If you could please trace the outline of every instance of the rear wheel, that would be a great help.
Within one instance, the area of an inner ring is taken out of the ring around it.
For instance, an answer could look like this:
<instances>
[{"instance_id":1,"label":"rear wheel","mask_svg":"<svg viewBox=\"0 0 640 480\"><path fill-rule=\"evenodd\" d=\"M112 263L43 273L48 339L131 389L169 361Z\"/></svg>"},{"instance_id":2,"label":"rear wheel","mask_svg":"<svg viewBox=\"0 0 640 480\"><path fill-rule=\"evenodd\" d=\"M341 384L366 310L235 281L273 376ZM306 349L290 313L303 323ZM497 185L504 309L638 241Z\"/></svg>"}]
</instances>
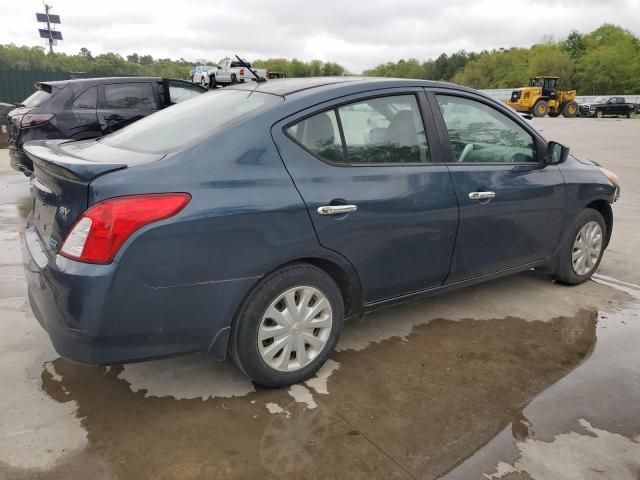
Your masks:
<instances>
[{"instance_id":1,"label":"rear wheel","mask_svg":"<svg viewBox=\"0 0 640 480\"><path fill-rule=\"evenodd\" d=\"M230 354L237 366L256 383L268 387L278 387L287 386L308 379L323 365L336 345L343 324L344 306L340 289L329 275L314 266L306 264L295 264L278 271L263 280L247 298L234 321L230 341Z\"/></svg>"},{"instance_id":2,"label":"rear wheel","mask_svg":"<svg viewBox=\"0 0 640 480\"><path fill-rule=\"evenodd\" d=\"M543 117L547 115L549 111L549 107L548 103L544 100L538 100L534 106L532 114L536 117Z\"/></svg>"},{"instance_id":3,"label":"rear wheel","mask_svg":"<svg viewBox=\"0 0 640 480\"><path fill-rule=\"evenodd\" d=\"M236 74L232 74L231 77L231 82L232 84L236 84L238 83Z\"/></svg>"},{"instance_id":4,"label":"rear wheel","mask_svg":"<svg viewBox=\"0 0 640 480\"><path fill-rule=\"evenodd\" d=\"M585 209L576 219L564 238L557 269L555 275L559 281L569 284L580 284L589 279L597 269L603 254L607 236L607 228L604 219L600 213L593 209Z\"/></svg>"},{"instance_id":5,"label":"rear wheel","mask_svg":"<svg viewBox=\"0 0 640 480\"><path fill-rule=\"evenodd\" d=\"M562 109L562 113L564 117L569 118L573 118L577 116L579 108L578 109L578 104L574 101L570 101L565 103Z\"/></svg>"},{"instance_id":6,"label":"rear wheel","mask_svg":"<svg viewBox=\"0 0 640 480\"><path fill-rule=\"evenodd\" d=\"M217 81L215 77L216 76L212 76L211 78L210 76L210 82L209 87L210 89L214 89L217 88Z\"/></svg>"}]
</instances>

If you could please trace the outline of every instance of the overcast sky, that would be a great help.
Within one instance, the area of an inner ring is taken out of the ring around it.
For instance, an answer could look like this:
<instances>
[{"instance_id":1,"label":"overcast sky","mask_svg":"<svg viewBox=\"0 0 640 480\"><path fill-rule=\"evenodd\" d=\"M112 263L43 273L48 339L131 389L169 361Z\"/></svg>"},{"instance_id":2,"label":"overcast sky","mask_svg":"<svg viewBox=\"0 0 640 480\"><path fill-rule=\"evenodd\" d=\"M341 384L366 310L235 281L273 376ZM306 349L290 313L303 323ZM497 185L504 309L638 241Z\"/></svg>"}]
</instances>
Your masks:
<instances>
[{"instance_id":1,"label":"overcast sky","mask_svg":"<svg viewBox=\"0 0 640 480\"><path fill-rule=\"evenodd\" d=\"M462 49L470 51L515 46L527 46L540 41L546 34L560 39L573 29L585 32L593 30L605 22L618 24L640 36L640 0L321 0L263 0L183 0L176 2L157 0L49 0L54 7L52 12L61 15L64 40L56 50L74 54L84 45L95 55L112 50L125 56L131 53L150 54L155 58L216 59L237 53L249 59L279 57L336 61L355 73L383 62L413 57L423 60ZM44 11L41 0L0 0L0 43L14 43L20 45L45 45L38 37L35 12Z\"/></svg>"}]
</instances>

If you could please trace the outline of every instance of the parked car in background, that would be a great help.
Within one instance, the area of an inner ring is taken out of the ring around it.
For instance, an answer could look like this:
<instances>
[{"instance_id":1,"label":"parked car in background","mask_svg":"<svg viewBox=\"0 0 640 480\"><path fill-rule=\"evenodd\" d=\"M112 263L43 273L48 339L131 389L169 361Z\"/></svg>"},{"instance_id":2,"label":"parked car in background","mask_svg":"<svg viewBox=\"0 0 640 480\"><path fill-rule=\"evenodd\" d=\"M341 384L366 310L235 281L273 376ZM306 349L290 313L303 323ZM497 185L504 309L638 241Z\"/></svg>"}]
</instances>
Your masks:
<instances>
[{"instance_id":1,"label":"parked car in background","mask_svg":"<svg viewBox=\"0 0 640 480\"><path fill-rule=\"evenodd\" d=\"M49 139L68 139L79 140L99 137L117 130L163 108L183 101L206 92L206 89L182 80L169 79L158 77L112 77L108 78L80 79L49 82L40 82L35 85L36 91L8 114L7 123L9 130L9 151L11 166L15 169L30 175L33 171L32 161L24 152L23 147L24 143L32 140Z\"/></svg>"},{"instance_id":2,"label":"parked car in background","mask_svg":"<svg viewBox=\"0 0 640 480\"><path fill-rule=\"evenodd\" d=\"M579 106L579 110L580 116L588 116L600 118L607 116L625 116L628 118L633 118L640 109L640 105L633 103L627 103L625 97L611 97L601 96L603 97L598 97L592 101Z\"/></svg>"},{"instance_id":3,"label":"parked car in background","mask_svg":"<svg viewBox=\"0 0 640 480\"><path fill-rule=\"evenodd\" d=\"M190 72L189 78L192 83L199 84L204 87L208 86L209 82L209 72L217 69L218 68L217 64L212 66L197 66L192 68Z\"/></svg>"},{"instance_id":4,"label":"parked car in background","mask_svg":"<svg viewBox=\"0 0 640 480\"><path fill-rule=\"evenodd\" d=\"M2 102L0 102L0 148L6 148L8 141L8 134L7 117L9 112L15 108L15 105Z\"/></svg>"},{"instance_id":5,"label":"parked car in background","mask_svg":"<svg viewBox=\"0 0 640 480\"><path fill-rule=\"evenodd\" d=\"M84 363L108 364L200 351L222 360L228 352L240 369L258 384L274 387L300 382L312 376L328 358L338 339L345 319L391 304L537 268L568 284L581 284L595 273L613 231L612 207L620 192L618 177L594 163L570 155L567 147L546 140L532 126L503 103L466 87L421 80L342 78L282 79L228 88L176 105L98 140L72 141L50 140L31 142L25 148L35 165L33 213L28 217L23 243L28 292L32 310L62 356Z\"/></svg>"},{"instance_id":6,"label":"parked car in background","mask_svg":"<svg viewBox=\"0 0 640 480\"><path fill-rule=\"evenodd\" d=\"M249 69L253 69L260 78L268 79L268 71L265 69L254 69L249 61L243 60L243 62L227 59L220 64L220 66L208 72L208 80L205 84L211 88L215 88L218 84L223 86L257 80Z\"/></svg>"}]
</instances>

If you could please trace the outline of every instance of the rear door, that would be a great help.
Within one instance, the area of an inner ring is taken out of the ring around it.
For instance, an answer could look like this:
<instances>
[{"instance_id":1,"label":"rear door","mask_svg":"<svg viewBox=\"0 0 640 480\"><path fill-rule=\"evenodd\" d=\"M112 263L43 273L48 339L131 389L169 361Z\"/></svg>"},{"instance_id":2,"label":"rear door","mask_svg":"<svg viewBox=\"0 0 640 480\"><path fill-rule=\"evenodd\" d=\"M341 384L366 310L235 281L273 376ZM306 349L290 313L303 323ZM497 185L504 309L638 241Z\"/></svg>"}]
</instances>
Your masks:
<instances>
[{"instance_id":1,"label":"rear door","mask_svg":"<svg viewBox=\"0 0 640 480\"><path fill-rule=\"evenodd\" d=\"M450 175L446 167L433 164L440 158L440 149L430 121L425 132L426 99L421 90L382 90L374 96L360 94L334 101L302 112L274 126L272 133L286 166L305 202L320 242L325 247L340 253L354 266L360 278L365 302L369 304L441 285L448 274L458 219L458 208Z\"/></svg>"},{"instance_id":2,"label":"rear door","mask_svg":"<svg viewBox=\"0 0 640 480\"><path fill-rule=\"evenodd\" d=\"M158 110L155 90L152 82L132 82L128 83L118 83L101 85L100 106L97 111L102 133L106 135L125 126Z\"/></svg>"},{"instance_id":3,"label":"rear door","mask_svg":"<svg viewBox=\"0 0 640 480\"><path fill-rule=\"evenodd\" d=\"M460 221L448 284L523 266L552 256L559 243L564 218L565 198L564 180L557 166L543 164L541 155L545 143L521 121L500 110L492 102L472 94L443 92L436 91L429 97L443 143L448 149L446 161L452 177L460 209Z\"/></svg>"},{"instance_id":4,"label":"rear door","mask_svg":"<svg viewBox=\"0 0 640 480\"><path fill-rule=\"evenodd\" d=\"M79 140L100 137L102 134L102 129L98 120L97 112L98 90L96 85L86 89L80 90L74 100L69 110L64 110L58 114L59 123L64 126L69 137L75 140Z\"/></svg>"}]
</instances>

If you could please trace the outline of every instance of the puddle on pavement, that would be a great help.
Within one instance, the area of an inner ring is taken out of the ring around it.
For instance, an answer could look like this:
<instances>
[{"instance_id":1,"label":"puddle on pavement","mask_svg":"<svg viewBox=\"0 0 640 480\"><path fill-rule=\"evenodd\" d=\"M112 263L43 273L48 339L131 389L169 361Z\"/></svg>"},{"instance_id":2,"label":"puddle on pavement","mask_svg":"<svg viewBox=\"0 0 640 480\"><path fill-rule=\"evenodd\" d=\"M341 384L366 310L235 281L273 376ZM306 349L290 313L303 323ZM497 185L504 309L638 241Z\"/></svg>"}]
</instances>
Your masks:
<instances>
[{"instance_id":1,"label":"puddle on pavement","mask_svg":"<svg viewBox=\"0 0 640 480\"><path fill-rule=\"evenodd\" d=\"M596 343L596 312L585 310L576 315L544 322L516 319L447 321L439 319L415 328L404 339L392 338L359 350L346 350L333 354L328 375L292 389L272 390L258 388L242 396L183 399L151 395L143 388L133 391L128 381L121 377L122 367L86 367L58 358L42 372L43 390L57 402L76 402L77 414L88 433L88 447L47 471L46 478L150 478L337 478L349 473L349 478L436 478L461 462L521 416L527 402L566 375L587 357ZM22 478L26 472L5 470L7 478Z\"/></svg>"}]
</instances>

